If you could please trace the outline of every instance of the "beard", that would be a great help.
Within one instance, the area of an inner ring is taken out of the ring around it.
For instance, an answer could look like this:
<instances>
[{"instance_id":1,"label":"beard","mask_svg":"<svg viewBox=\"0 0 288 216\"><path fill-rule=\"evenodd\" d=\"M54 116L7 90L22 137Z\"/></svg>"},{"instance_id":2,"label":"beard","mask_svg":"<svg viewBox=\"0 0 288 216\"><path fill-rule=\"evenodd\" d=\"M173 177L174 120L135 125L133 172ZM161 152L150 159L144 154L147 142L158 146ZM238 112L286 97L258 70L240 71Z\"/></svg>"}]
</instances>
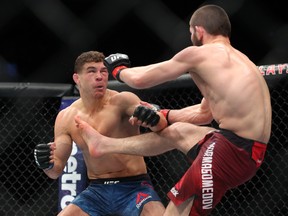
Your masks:
<instances>
[{"instance_id":1,"label":"beard","mask_svg":"<svg viewBox=\"0 0 288 216\"><path fill-rule=\"evenodd\" d=\"M203 45L202 41L197 38L195 33L194 35L193 33L192 40L192 44L195 46L202 46Z\"/></svg>"}]
</instances>

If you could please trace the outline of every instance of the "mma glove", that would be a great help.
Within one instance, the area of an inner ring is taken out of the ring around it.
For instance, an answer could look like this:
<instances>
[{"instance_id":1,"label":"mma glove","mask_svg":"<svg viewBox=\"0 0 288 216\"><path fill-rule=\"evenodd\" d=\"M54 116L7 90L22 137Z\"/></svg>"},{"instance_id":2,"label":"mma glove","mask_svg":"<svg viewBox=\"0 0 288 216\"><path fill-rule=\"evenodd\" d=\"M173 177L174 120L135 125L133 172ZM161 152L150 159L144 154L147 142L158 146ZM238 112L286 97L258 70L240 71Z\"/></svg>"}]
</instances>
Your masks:
<instances>
[{"instance_id":1,"label":"mma glove","mask_svg":"<svg viewBox=\"0 0 288 216\"><path fill-rule=\"evenodd\" d=\"M34 150L34 156L37 167L41 169L49 170L49 169L53 168L54 164L55 163L50 163L50 150L51 152L50 145L48 144L37 144Z\"/></svg>"},{"instance_id":2,"label":"mma glove","mask_svg":"<svg viewBox=\"0 0 288 216\"><path fill-rule=\"evenodd\" d=\"M157 113L157 108L153 106L152 108L146 107L148 106L138 105L134 111L133 116L133 117L137 117L138 119L144 123L144 122L152 127L158 124L160 117Z\"/></svg>"},{"instance_id":3,"label":"mma glove","mask_svg":"<svg viewBox=\"0 0 288 216\"><path fill-rule=\"evenodd\" d=\"M124 82L120 79L120 71L131 66L131 63L128 56L129 55L118 53L115 54L112 54L105 58L104 60L104 64L106 67L109 73L110 74L117 80L120 82Z\"/></svg>"}]
</instances>

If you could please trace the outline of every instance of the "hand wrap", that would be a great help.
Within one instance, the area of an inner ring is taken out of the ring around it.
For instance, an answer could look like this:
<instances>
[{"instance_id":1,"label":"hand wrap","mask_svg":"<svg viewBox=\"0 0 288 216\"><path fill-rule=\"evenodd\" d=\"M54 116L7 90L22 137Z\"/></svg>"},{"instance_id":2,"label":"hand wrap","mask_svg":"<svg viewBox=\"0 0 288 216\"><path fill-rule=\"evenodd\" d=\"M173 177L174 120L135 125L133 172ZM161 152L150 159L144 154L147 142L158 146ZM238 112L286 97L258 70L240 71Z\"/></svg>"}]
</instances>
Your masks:
<instances>
[{"instance_id":1,"label":"hand wrap","mask_svg":"<svg viewBox=\"0 0 288 216\"><path fill-rule=\"evenodd\" d=\"M171 109L162 109L158 112L161 112L164 116L166 119L168 125L170 125L170 123L168 119L169 114L170 110Z\"/></svg>"}]
</instances>

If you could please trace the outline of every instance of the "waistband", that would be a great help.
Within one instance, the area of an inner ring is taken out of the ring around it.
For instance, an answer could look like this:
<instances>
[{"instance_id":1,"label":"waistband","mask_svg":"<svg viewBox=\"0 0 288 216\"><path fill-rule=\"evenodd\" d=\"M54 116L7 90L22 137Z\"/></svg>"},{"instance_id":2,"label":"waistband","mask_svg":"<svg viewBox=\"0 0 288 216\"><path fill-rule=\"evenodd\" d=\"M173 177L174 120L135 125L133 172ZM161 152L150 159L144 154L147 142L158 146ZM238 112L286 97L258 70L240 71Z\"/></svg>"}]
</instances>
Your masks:
<instances>
[{"instance_id":1,"label":"waistband","mask_svg":"<svg viewBox=\"0 0 288 216\"><path fill-rule=\"evenodd\" d=\"M256 145L260 146L261 145L265 146L266 149L267 144L257 141L250 139L244 138L239 136L233 132L229 130L225 129L220 129L215 131L216 133L220 133L221 134L232 143L237 146L244 149L250 153L252 149L253 146Z\"/></svg>"},{"instance_id":2,"label":"waistband","mask_svg":"<svg viewBox=\"0 0 288 216\"><path fill-rule=\"evenodd\" d=\"M140 181L149 181L151 180L149 175L147 174L142 174L140 175L132 176L116 178L109 178L93 179L89 179L90 183L101 184L115 184L131 182Z\"/></svg>"}]
</instances>

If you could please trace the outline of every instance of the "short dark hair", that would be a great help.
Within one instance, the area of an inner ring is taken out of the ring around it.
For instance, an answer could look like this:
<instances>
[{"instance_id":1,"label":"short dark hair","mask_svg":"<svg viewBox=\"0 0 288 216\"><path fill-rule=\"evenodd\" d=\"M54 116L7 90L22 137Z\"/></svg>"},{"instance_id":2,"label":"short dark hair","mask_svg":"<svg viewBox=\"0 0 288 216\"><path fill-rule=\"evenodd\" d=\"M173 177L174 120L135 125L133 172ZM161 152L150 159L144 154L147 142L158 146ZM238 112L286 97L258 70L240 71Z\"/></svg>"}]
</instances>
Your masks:
<instances>
[{"instance_id":1,"label":"short dark hair","mask_svg":"<svg viewBox=\"0 0 288 216\"><path fill-rule=\"evenodd\" d=\"M80 72L82 68L85 63L94 62L103 62L105 58L105 56L102 52L94 51L86 51L88 52L84 52L77 57L75 61L74 67L74 71L75 73L79 73Z\"/></svg>"},{"instance_id":2,"label":"short dark hair","mask_svg":"<svg viewBox=\"0 0 288 216\"><path fill-rule=\"evenodd\" d=\"M231 24L228 16L224 9L219 6L208 4L210 5L205 5L196 10L193 14L190 20L190 26L194 27L197 26L202 26L209 34L214 35L222 35L230 38L231 34Z\"/></svg>"}]
</instances>

